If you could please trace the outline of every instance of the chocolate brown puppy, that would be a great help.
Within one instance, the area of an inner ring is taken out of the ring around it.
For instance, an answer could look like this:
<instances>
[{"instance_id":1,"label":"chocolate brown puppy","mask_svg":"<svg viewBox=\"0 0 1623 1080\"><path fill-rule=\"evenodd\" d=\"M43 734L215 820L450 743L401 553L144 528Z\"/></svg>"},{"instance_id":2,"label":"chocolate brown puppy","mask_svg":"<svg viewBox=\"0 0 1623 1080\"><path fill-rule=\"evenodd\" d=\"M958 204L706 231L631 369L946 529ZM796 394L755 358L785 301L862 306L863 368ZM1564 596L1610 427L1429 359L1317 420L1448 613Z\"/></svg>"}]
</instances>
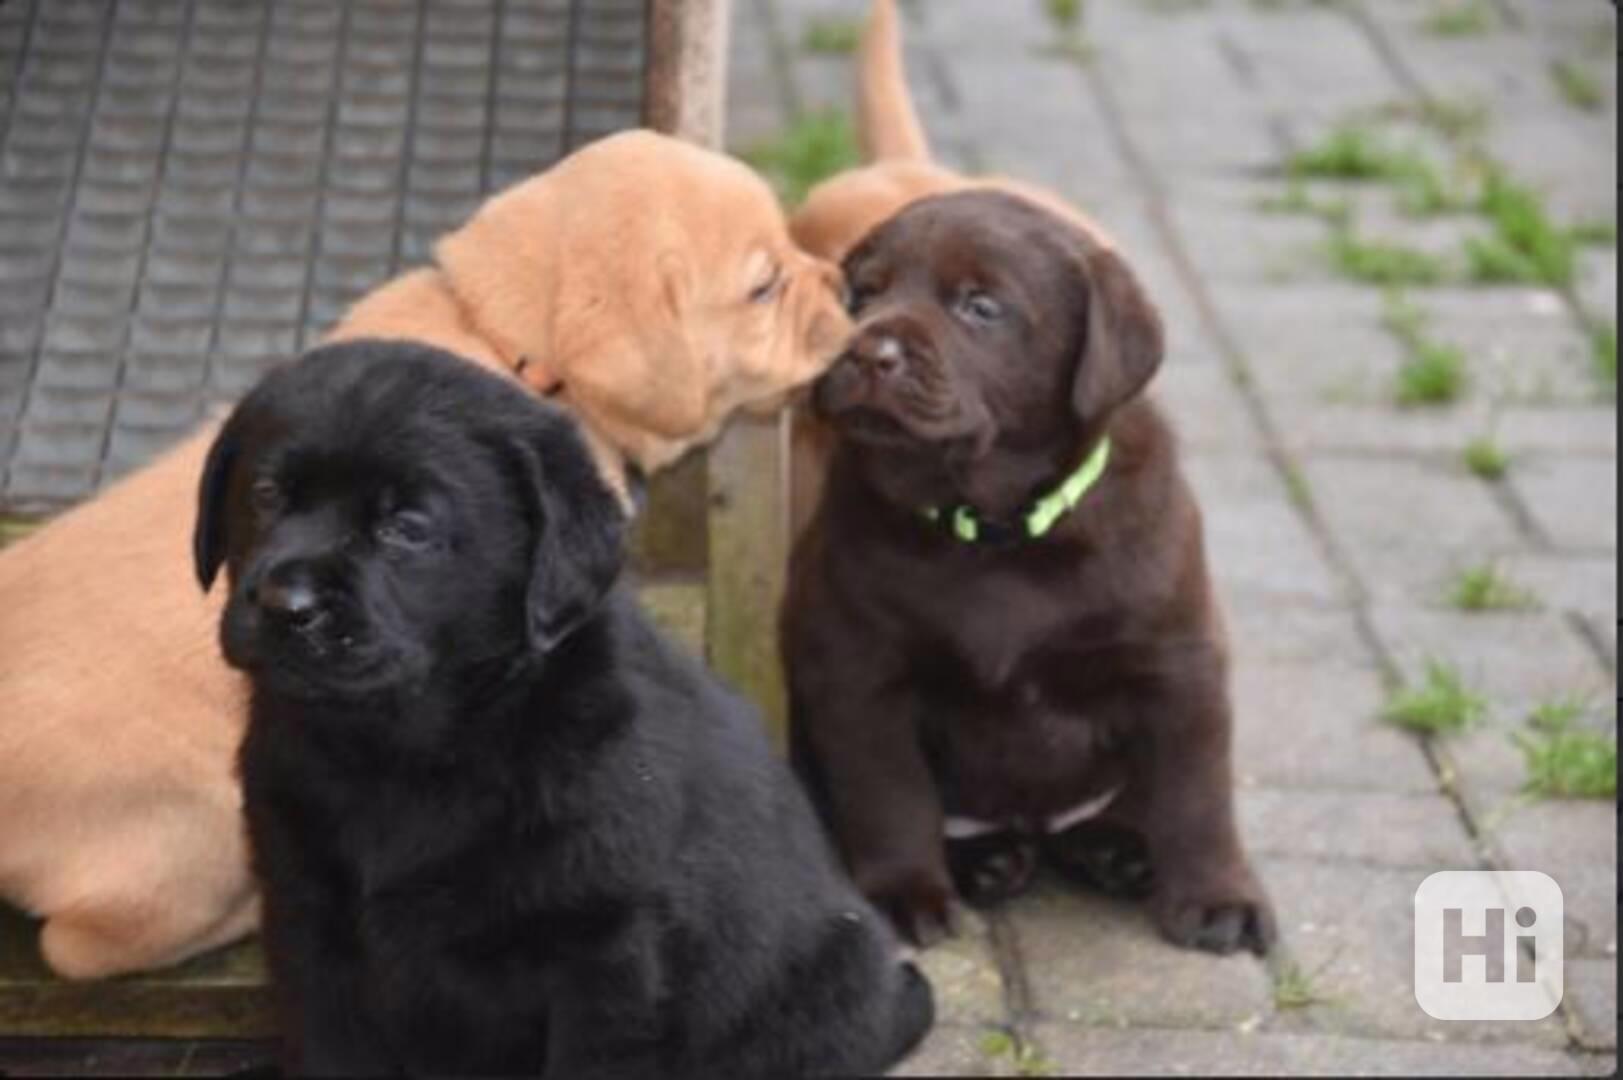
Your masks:
<instances>
[{"instance_id":1,"label":"chocolate brown puppy","mask_svg":"<svg viewBox=\"0 0 1623 1080\"><path fill-rule=\"evenodd\" d=\"M918 200L872 232L845 261L859 330L848 352L815 387L815 408L838 432L822 500L795 549L783 619L794 761L836 837L857 885L917 941L947 930L955 891L982 901L1019 892L1043 852L1063 868L1111 889L1147 895L1160 929L1174 943L1217 951L1266 950L1276 936L1271 908L1244 855L1233 819L1226 644L1205 561L1199 509L1178 467L1173 431L1142 391L1163 359L1161 320L1123 260L1074 225L1015 195L979 190Z\"/></svg>"}]
</instances>

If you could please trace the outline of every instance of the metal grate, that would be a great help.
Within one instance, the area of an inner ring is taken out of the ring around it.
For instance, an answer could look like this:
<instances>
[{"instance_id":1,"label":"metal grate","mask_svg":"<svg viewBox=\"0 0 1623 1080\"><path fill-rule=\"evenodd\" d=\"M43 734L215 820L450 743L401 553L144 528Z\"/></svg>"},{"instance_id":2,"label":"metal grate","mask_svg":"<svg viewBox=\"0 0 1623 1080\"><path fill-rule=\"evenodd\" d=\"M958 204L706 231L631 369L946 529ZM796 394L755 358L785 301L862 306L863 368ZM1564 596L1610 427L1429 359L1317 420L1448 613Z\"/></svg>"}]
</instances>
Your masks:
<instances>
[{"instance_id":1,"label":"metal grate","mask_svg":"<svg viewBox=\"0 0 1623 1080\"><path fill-rule=\"evenodd\" d=\"M350 302L403 267L422 262L436 236L465 219L484 195L549 164L569 149L642 120L647 24L643 0L12 0L0 5L0 511L37 512L65 505L153 456L192 428L215 404L235 399L271 365L307 346Z\"/></svg>"}]
</instances>

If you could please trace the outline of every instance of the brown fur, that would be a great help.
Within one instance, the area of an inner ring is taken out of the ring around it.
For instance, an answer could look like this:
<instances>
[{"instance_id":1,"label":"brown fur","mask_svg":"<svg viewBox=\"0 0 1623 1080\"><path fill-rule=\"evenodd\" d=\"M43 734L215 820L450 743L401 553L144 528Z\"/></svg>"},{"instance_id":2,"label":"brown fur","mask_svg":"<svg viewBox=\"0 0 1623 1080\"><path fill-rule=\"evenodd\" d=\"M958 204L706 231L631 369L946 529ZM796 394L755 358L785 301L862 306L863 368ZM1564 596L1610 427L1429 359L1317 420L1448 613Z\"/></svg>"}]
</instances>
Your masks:
<instances>
[{"instance_id":1,"label":"brown fur","mask_svg":"<svg viewBox=\"0 0 1623 1080\"><path fill-rule=\"evenodd\" d=\"M91 977L168 964L251 931L258 907L248 876L232 756L243 724L240 681L217 657L218 597L199 597L188 567L186 530L212 425L167 456L0 554L0 895L47 920L41 941L47 961L65 976ZM625 460L656 470L707 439L739 408L771 408L827 365L849 333L832 266L796 251L768 186L731 159L646 132L610 137L489 201L466 226L441 242L437 266L409 272L359 302L330 336L406 338L443 347L476 362L509 370L528 359L522 378L577 410L607 478L619 485ZM781 270L775 290L750 298L774 267Z\"/></svg>"},{"instance_id":2,"label":"brown fur","mask_svg":"<svg viewBox=\"0 0 1623 1080\"><path fill-rule=\"evenodd\" d=\"M917 941L946 930L955 893L990 899L1020 890L1044 850L1063 868L1110 887L1140 889L1153 874L1152 910L1168 939L1201 948L1266 950L1276 935L1271 909L1244 856L1233 819L1226 645L1208 574L1198 508L1179 469L1172 429L1142 391L1162 360L1161 321L1127 264L1086 219L1009 184L967 182L924 162L884 163L829 182L794 225L800 238L844 259L859 325L850 351L816 386L818 410L833 422L825 487L795 548L782 624L795 762L830 823L858 885ZM1113 447L1108 470L1082 503L1044 536L999 546L968 545L925 521L923 509L965 503L992 519L1009 520L1075 469L1106 435ZM1102 819L1051 836L1044 823L1079 804L1114 793ZM943 842L947 814L998 825L995 844ZM890 0L879 0L868 40L895 43ZM1114 877L1100 869L1105 856L1149 865ZM982 321L968 301L979 293L996 300L997 317ZM900 136L871 139L869 145L910 145L903 122ZM912 110L905 100L889 109L892 120ZM870 52L867 72L885 68Z\"/></svg>"}]
</instances>

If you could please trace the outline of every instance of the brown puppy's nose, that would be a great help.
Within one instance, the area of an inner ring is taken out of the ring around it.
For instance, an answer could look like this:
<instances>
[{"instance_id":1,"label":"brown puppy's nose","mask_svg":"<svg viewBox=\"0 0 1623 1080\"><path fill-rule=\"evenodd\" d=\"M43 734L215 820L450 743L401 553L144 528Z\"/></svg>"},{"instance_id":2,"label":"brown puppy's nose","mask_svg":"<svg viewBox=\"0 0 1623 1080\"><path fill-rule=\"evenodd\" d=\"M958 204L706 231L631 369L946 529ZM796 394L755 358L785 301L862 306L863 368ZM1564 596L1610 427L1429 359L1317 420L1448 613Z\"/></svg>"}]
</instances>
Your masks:
<instances>
[{"instance_id":1,"label":"brown puppy's nose","mask_svg":"<svg viewBox=\"0 0 1623 1080\"><path fill-rule=\"evenodd\" d=\"M261 609L270 615L300 629L310 628L326 615L314 581L309 572L295 571L268 578L256 591L256 600Z\"/></svg>"},{"instance_id":2,"label":"brown puppy's nose","mask_svg":"<svg viewBox=\"0 0 1623 1080\"><path fill-rule=\"evenodd\" d=\"M866 372L880 378L893 377L901 371L905 361L905 350L900 338L893 333L881 330L871 330L861 334L851 347L850 354L859 366Z\"/></svg>"}]
</instances>

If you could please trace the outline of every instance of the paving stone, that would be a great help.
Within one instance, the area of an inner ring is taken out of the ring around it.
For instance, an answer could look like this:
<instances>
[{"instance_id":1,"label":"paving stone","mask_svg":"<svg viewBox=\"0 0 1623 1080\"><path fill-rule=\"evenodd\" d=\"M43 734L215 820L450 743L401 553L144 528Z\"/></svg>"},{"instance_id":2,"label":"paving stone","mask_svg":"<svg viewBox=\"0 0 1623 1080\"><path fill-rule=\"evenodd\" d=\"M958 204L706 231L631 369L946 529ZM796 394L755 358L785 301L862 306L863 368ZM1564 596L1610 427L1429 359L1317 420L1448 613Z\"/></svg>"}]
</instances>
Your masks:
<instances>
[{"instance_id":1,"label":"paving stone","mask_svg":"<svg viewBox=\"0 0 1623 1080\"><path fill-rule=\"evenodd\" d=\"M1531 511L1540 528L1556 543L1566 547L1608 550L1616 549L1617 475L1615 458L1536 458L1523 463L1511 476L1510 482Z\"/></svg>"},{"instance_id":2,"label":"paving stone","mask_svg":"<svg viewBox=\"0 0 1623 1080\"><path fill-rule=\"evenodd\" d=\"M993 951L989 926L982 914L962 908L958 914L957 935L917 955L916 960L934 987L938 1020L943 1023L966 1025L999 1023L1008 1020L1004 981Z\"/></svg>"},{"instance_id":3,"label":"paving stone","mask_svg":"<svg viewBox=\"0 0 1623 1080\"><path fill-rule=\"evenodd\" d=\"M1275 468L1258 454L1186 454L1183 464L1203 510L1209 560L1220 591L1235 604L1250 604L1267 600L1331 604L1338 597L1338 588L1300 516L1288 501L1284 484Z\"/></svg>"},{"instance_id":4,"label":"paving stone","mask_svg":"<svg viewBox=\"0 0 1623 1080\"><path fill-rule=\"evenodd\" d=\"M1328 657L1313 663L1252 663L1242 658L1236 662L1231 680L1235 717L1234 769L1238 783L1244 787L1272 786L1298 790L1373 791L1424 793L1437 791L1437 782L1415 740L1378 720L1385 695L1373 662L1361 667L1340 658Z\"/></svg>"},{"instance_id":5,"label":"paving stone","mask_svg":"<svg viewBox=\"0 0 1623 1080\"><path fill-rule=\"evenodd\" d=\"M1618 1019L1617 1002L1617 960L1614 956L1603 959L1567 958L1564 962L1565 994L1562 1005L1575 1015L1580 1026L1580 1041L1586 1048L1616 1051Z\"/></svg>"},{"instance_id":6,"label":"paving stone","mask_svg":"<svg viewBox=\"0 0 1623 1080\"><path fill-rule=\"evenodd\" d=\"M1239 791L1237 805L1244 838L1253 857L1286 856L1396 868L1434 869L1440 866L1470 866L1475 860L1475 851L1454 803L1444 796L1366 792L1352 793L1260 788Z\"/></svg>"},{"instance_id":7,"label":"paving stone","mask_svg":"<svg viewBox=\"0 0 1623 1080\"><path fill-rule=\"evenodd\" d=\"M1264 966L1248 955L1222 957L1176 948L1161 939L1141 905L1110 900L1054 881L1045 881L1006 909L1023 964L1036 1011L1043 1016L1099 1023L1138 1023L1199 1027L1226 1027L1266 1013L1272 993Z\"/></svg>"},{"instance_id":8,"label":"paving stone","mask_svg":"<svg viewBox=\"0 0 1623 1080\"><path fill-rule=\"evenodd\" d=\"M1215 362L1185 362L1186 356L1180 353L1171 357L1154 382L1154 395L1172 420L1185 454L1213 451L1257 451L1261 441L1244 398L1226 369Z\"/></svg>"},{"instance_id":9,"label":"paving stone","mask_svg":"<svg viewBox=\"0 0 1623 1080\"><path fill-rule=\"evenodd\" d=\"M1583 1072L1583 1061L1560 1051L1523 1046L1463 1047L1420 1041L1254 1032L1237 1034L1155 1029L1114 1030L1078 1024L1042 1023L1035 1028L1035 1037L1049 1058L1062 1063L1065 1076L1171 1075L1176 1076L1380 1075L1403 1076L1497 1075L1565 1075Z\"/></svg>"},{"instance_id":10,"label":"paving stone","mask_svg":"<svg viewBox=\"0 0 1623 1080\"><path fill-rule=\"evenodd\" d=\"M1612 689L1612 677L1562 618L1549 612L1509 613L1459 613L1384 606L1373 609L1370 616L1378 633L1407 677L1419 680L1429 657L1453 664L1467 684L1485 699L1492 717L1517 723L1540 703L1575 696L1601 700Z\"/></svg>"},{"instance_id":11,"label":"paving stone","mask_svg":"<svg viewBox=\"0 0 1623 1080\"><path fill-rule=\"evenodd\" d=\"M1275 1013L1267 1025L1276 1030L1458 1042L1485 1042L1563 1047L1567 1040L1558 1016L1537 1022L1495 1025L1438 1021L1423 1013L1413 994L1413 893L1435 868L1387 869L1361 864L1274 857L1254 860L1277 908L1283 940L1296 964L1310 976L1314 988L1327 999L1322 1003Z\"/></svg>"},{"instance_id":12,"label":"paving stone","mask_svg":"<svg viewBox=\"0 0 1623 1080\"><path fill-rule=\"evenodd\" d=\"M1494 563L1508 579L1531 592L1542 606L1551 611L1576 613L1615 623L1617 615L1617 559L1612 556L1579 556L1512 553L1497 559Z\"/></svg>"},{"instance_id":13,"label":"paving stone","mask_svg":"<svg viewBox=\"0 0 1623 1080\"><path fill-rule=\"evenodd\" d=\"M1497 812L1485 816L1485 826L1505 855L1505 868L1544 871L1561 886L1566 914L1566 955L1608 958L1615 964L1617 953L1618 883L1615 861L1618 807L1614 800L1578 800L1544 799L1506 803ZM1615 994L1610 1011L1616 1016Z\"/></svg>"},{"instance_id":14,"label":"paving stone","mask_svg":"<svg viewBox=\"0 0 1623 1080\"><path fill-rule=\"evenodd\" d=\"M919 1048L886 1075L905 1077L969 1077L1017 1075L1009 1055L989 1055L983 1051L983 1046L1001 1047L1008 1037L996 1029L941 1023L933 1029Z\"/></svg>"},{"instance_id":15,"label":"paving stone","mask_svg":"<svg viewBox=\"0 0 1623 1080\"><path fill-rule=\"evenodd\" d=\"M1509 550L1523 541L1508 512L1499 505L1486 485L1448 465L1402 460L1379 460L1314 456L1304 460L1302 467L1317 507L1373 599L1379 603L1426 603L1455 571L1480 561L1483 553Z\"/></svg>"}]
</instances>

